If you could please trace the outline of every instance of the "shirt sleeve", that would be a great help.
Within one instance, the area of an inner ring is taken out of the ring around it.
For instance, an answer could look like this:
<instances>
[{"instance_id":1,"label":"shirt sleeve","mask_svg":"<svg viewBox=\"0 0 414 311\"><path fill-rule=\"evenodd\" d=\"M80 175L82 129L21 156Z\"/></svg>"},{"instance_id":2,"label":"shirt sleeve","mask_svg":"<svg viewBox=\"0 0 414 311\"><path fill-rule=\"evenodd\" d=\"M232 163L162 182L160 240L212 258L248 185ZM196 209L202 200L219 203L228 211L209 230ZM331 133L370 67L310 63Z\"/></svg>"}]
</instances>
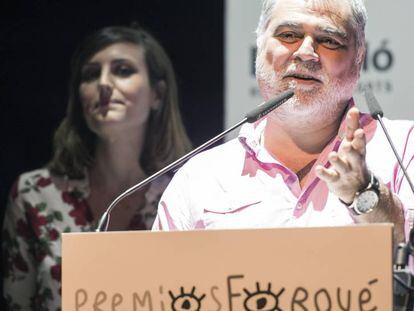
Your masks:
<instances>
[{"instance_id":1,"label":"shirt sleeve","mask_svg":"<svg viewBox=\"0 0 414 311\"><path fill-rule=\"evenodd\" d=\"M31 300L34 296L36 287L36 274L33 255L31 251L31 235L30 228L25 215L24 208L24 203L17 189L18 182L16 182L10 195L6 209L3 227L2 253L3 261L3 274L4 295L7 304L10 310L31 310Z\"/></svg>"},{"instance_id":2,"label":"shirt sleeve","mask_svg":"<svg viewBox=\"0 0 414 311\"><path fill-rule=\"evenodd\" d=\"M190 180L186 171L186 167L184 166L176 173L163 194L159 202L157 214L152 230L157 231L189 230L194 228L191 214L194 206L191 202L190 194L191 192Z\"/></svg>"}]
</instances>

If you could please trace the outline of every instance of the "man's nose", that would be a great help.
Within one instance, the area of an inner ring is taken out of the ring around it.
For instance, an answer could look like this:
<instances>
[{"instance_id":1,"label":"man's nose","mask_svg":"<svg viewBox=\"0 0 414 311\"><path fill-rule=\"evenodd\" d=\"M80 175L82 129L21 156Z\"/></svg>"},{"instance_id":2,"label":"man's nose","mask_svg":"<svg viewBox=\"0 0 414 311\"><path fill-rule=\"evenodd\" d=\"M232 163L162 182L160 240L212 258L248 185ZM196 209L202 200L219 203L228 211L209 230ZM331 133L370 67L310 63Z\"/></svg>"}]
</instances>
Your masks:
<instances>
[{"instance_id":1,"label":"man's nose","mask_svg":"<svg viewBox=\"0 0 414 311\"><path fill-rule=\"evenodd\" d=\"M303 61L311 61L318 62L319 60L319 55L316 53L315 48L315 42L313 38L309 36L308 36L303 39L303 40L301 44L295 52L294 51L293 57L298 58Z\"/></svg>"}]
</instances>

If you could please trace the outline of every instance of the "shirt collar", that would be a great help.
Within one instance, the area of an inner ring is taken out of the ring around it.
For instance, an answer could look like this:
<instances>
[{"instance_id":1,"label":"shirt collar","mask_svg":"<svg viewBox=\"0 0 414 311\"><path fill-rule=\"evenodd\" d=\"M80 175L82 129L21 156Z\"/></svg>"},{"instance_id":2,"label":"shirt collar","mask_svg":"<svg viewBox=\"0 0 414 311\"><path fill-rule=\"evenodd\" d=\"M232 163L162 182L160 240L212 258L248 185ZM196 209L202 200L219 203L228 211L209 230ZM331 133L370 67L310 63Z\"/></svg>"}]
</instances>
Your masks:
<instances>
[{"instance_id":1,"label":"shirt collar","mask_svg":"<svg viewBox=\"0 0 414 311\"><path fill-rule=\"evenodd\" d=\"M280 164L275 158L270 155L261 143L261 139L268 119L265 117L254 123L247 123L243 125L239 133L238 138L240 142L245 149L247 153L263 163L275 163ZM328 154L331 151L339 147L339 143L345 136L346 125L345 118L348 111L355 106L353 98L351 98L343 115L339 129L337 134L320 155ZM375 120L368 114L364 113L360 113L360 123L366 134L367 138L367 142L371 139L376 129L376 122L371 122Z\"/></svg>"}]
</instances>

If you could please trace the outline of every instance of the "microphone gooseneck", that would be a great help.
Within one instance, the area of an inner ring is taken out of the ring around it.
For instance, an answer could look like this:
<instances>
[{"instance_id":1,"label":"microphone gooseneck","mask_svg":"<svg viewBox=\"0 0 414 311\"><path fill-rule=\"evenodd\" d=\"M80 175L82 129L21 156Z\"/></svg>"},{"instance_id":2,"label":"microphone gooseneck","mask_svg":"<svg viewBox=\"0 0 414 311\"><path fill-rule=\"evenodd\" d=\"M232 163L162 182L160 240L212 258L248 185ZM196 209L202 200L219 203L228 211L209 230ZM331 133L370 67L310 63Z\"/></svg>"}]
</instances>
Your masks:
<instances>
[{"instance_id":1,"label":"microphone gooseneck","mask_svg":"<svg viewBox=\"0 0 414 311\"><path fill-rule=\"evenodd\" d=\"M414 254L414 226L410 231L409 241L406 243L400 243L396 250L393 275L393 290L394 306L393 310L398 311L404 311L409 309L412 297L411 293L414 292L414 288L412 286L413 277L408 266L409 256ZM411 189L414 195L414 187L412 182L396 149L382 120L383 112L378 102L370 88L365 88L365 99L371 115L374 119L378 120L398 162Z\"/></svg>"},{"instance_id":2,"label":"microphone gooseneck","mask_svg":"<svg viewBox=\"0 0 414 311\"><path fill-rule=\"evenodd\" d=\"M170 171L186 161L198 153L216 142L235 129L247 122L252 123L260 119L284 103L294 95L294 91L290 89L276 97L258 106L250 112L246 114L245 118L220 134L211 139L187 154L183 156L157 172L135 185L126 190L113 200L99 220L98 224L96 228L95 232L107 231L110 219L110 214L113 209L120 201L148 184L162 175Z\"/></svg>"},{"instance_id":3,"label":"microphone gooseneck","mask_svg":"<svg viewBox=\"0 0 414 311\"><path fill-rule=\"evenodd\" d=\"M403 171L405 177L414 195L414 186L407 172L400 156L399 155L385 126L382 119L383 115L383 112L378 102L370 88L365 88L365 97L368 108L370 112L371 116L379 122L390 145L402 171Z\"/></svg>"}]
</instances>

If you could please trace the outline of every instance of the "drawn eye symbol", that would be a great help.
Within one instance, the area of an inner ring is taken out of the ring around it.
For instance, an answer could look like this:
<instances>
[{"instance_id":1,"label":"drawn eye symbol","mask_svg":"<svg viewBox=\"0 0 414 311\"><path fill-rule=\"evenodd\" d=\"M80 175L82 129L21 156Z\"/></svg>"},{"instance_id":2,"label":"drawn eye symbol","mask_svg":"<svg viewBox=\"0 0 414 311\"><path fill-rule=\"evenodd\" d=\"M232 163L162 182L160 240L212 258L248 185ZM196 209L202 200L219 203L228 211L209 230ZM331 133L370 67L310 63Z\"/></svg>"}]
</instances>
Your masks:
<instances>
[{"instance_id":1,"label":"drawn eye symbol","mask_svg":"<svg viewBox=\"0 0 414 311\"><path fill-rule=\"evenodd\" d=\"M256 286L256 291L250 293L245 287L244 290L247 295L246 299L244 300L244 304L245 310L250 311L281 311L278 307L278 299L280 295L284 292L284 288L281 289L278 294L274 294L271 290L271 283L268 284L267 290L260 290L260 285L257 281Z\"/></svg>"},{"instance_id":2,"label":"drawn eye symbol","mask_svg":"<svg viewBox=\"0 0 414 311\"><path fill-rule=\"evenodd\" d=\"M172 300L171 307L173 311L199 311L201 308L201 302L204 298L206 294L204 294L199 297L197 297L194 293L196 288L194 286L191 291L192 292L187 293L185 292L183 287L180 288L180 293L178 296L174 296L173 292L169 290L169 294Z\"/></svg>"}]
</instances>

